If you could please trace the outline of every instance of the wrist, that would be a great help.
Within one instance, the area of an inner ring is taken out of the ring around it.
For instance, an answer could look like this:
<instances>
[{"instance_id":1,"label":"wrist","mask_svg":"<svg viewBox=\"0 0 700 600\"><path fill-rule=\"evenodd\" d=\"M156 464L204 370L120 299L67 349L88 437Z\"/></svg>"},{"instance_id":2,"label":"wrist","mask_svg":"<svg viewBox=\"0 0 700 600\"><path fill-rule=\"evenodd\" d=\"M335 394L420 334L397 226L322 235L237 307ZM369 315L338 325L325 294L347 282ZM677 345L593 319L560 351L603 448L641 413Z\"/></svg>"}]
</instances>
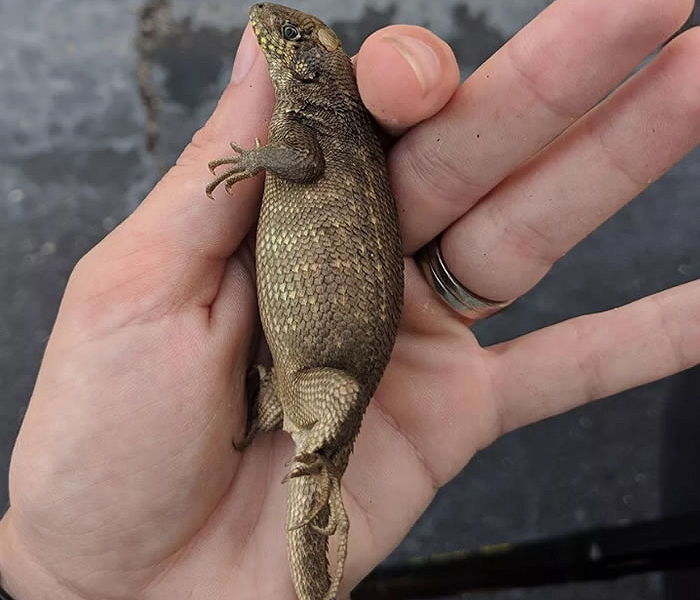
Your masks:
<instances>
[{"instance_id":1,"label":"wrist","mask_svg":"<svg viewBox=\"0 0 700 600\"><path fill-rule=\"evenodd\" d=\"M55 580L46 569L26 553L11 524L11 511L7 511L0 521L0 587L15 600L43 600L47 598L54 600L85 600L71 592Z\"/></svg>"}]
</instances>

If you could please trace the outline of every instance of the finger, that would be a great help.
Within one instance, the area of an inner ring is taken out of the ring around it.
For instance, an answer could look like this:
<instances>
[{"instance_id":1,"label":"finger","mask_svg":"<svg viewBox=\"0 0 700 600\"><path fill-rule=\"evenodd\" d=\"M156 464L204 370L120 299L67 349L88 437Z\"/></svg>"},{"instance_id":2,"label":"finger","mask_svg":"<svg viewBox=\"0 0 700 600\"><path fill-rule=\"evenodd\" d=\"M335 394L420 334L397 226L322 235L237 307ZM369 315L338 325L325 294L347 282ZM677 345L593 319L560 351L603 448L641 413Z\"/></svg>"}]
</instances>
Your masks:
<instances>
[{"instance_id":1,"label":"finger","mask_svg":"<svg viewBox=\"0 0 700 600\"><path fill-rule=\"evenodd\" d=\"M490 348L491 360L487 361L499 410L502 433L557 414L596 399L602 398L673 374L696 365L700 362L700 279L607 312L579 317Z\"/></svg>"},{"instance_id":2,"label":"finger","mask_svg":"<svg viewBox=\"0 0 700 600\"><path fill-rule=\"evenodd\" d=\"M459 67L450 46L426 28L406 25L394 25L375 32L363 44L356 58L356 74L360 93L364 103L382 127L394 135L434 115L445 105L459 85Z\"/></svg>"},{"instance_id":3,"label":"finger","mask_svg":"<svg viewBox=\"0 0 700 600\"><path fill-rule=\"evenodd\" d=\"M231 154L231 144L244 148L254 147L256 138L265 135L274 103L274 94L269 77L267 65L250 26L246 26L235 60L230 84L225 89L212 115L178 159L174 168L165 176L130 219L134 227L146 227L151 235L159 235L165 243L176 244L181 250L196 251L210 259L226 259L235 251L250 229L257 213L262 177L243 181L233 187L230 194L221 189L214 193L215 202L207 201L204 189L214 179L208 167L209 162Z\"/></svg>"},{"instance_id":4,"label":"finger","mask_svg":"<svg viewBox=\"0 0 700 600\"><path fill-rule=\"evenodd\" d=\"M672 41L650 65L616 91L609 99L583 118L536 158L494 190L480 203L446 231L440 242L445 261L460 282L479 295L502 300L518 297L535 285L558 259L700 143L700 28L694 28Z\"/></svg>"},{"instance_id":5,"label":"finger","mask_svg":"<svg viewBox=\"0 0 700 600\"><path fill-rule=\"evenodd\" d=\"M669 37L684 21L693 6L692 0L558 0L536 18L467 79L444 109L436 116L408 132L393 149L389 162L400 210L405 245L408 253L413 253L462 215L515 168L530 158L600 100L655 48Z\"/></svg>"}]
</instances>

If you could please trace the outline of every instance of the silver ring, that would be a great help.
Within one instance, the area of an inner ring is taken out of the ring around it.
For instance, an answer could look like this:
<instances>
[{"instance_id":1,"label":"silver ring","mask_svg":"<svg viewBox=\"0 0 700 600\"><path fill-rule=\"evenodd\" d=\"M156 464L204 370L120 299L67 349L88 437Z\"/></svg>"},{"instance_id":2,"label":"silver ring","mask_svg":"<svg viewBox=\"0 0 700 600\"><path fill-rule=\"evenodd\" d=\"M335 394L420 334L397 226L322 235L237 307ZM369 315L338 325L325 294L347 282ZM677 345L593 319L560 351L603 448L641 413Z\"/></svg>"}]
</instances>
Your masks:
<instances>
[{"instance_id":1,"label":"silver ring","mask_svg":"<svg viewBox=\"0 0 700 600\"><path fill-rule=\"evenodd\" d=\"M471 319L481 319L495 313L512 303L512 301L496 301L487 299L475 294L463 286L449 270L442 255L440 247L440 237L438 236L419 251L417 259L426 279L434 291L454 310L462 315Z\"/></svg>"}]
</instances>

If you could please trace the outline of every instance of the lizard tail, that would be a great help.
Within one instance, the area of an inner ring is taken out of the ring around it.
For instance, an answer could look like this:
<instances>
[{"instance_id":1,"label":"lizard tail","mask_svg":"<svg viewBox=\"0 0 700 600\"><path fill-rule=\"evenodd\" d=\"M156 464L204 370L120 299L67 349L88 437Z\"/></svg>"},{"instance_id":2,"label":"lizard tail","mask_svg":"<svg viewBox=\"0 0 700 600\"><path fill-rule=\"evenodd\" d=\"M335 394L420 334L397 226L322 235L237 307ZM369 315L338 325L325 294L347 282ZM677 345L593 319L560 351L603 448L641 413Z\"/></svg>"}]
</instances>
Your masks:
<instances>
[{"instance_id":1,"label":"lizard tail","mask_svg":"<svg viewBox=\"0 0 700 600\"><path fill-rule=\"evenodd\" d=\"M338 539L338 543L336 561L336 570L329 587L324 600L335 600L343 574L347 555L349 521L342 501L340 483L339 479L334 479L330 500L331 512L331 518L334 522Z\"/></svg>"},{"instance_id":2,"label":"lizard tail","mask_svg":"<svg viewBox=\"0 0 700 600\"><path fill-rule=\"evenodd\" d=\"M293 583L299 600L335 600L343 574L347 554L349 522L342 501L339 478L333 477L327 505L320 509L311 522L300 527L293 525L299 522L299 518L313 508L313 503L317 489L317 482L311 477L303 476L290 479L288 518L289 529L288 534L289 552ZM336 567L332 577L329 574L327 555L328 547L328 537L336 532L339 537L336 558Z\"/></svg>"},{"instance_id":3,"label":"lizard tail","mask_svg":"<svg viewBox=\"0 0 700 600\"><path fill-rule=\"evenodd\" d=\"M309 524L296 528L292 527L304 519L313 508L316 486L312 477L303 476L289 479L288 517L288 526L293 529L288 530L288 551L293 583L299 600L325 600L332 587L328 569L327 551L328 547L328 536L316 530ZM314 519L314 524L326 526L331 511L325 506Z\"/></svg>"}]
</instances>

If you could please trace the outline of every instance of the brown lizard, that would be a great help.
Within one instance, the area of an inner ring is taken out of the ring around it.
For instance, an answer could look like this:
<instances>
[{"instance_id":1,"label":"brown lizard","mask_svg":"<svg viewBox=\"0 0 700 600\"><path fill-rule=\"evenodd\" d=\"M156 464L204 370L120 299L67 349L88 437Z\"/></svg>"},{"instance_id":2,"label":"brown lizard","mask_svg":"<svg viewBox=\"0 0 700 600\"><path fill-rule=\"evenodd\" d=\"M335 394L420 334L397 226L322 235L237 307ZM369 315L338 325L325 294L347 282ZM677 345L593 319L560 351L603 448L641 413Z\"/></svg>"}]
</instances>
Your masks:
<instances>
[{"instance_id":1,"label":"brown lizard","mask_svg":"<svg viewBox=\"0 0 700 600\"><path fill-rule=\"evenodd\" d=\"M282 428L291 434L295 444L294 464L288 476L288 551L294 587L300 600L335 599L345 563L349 522L342 501L340 484L364 413L387 364L397 332L403 293L403 259L395 205L387 177L384 155L371 116L361 102L350 61L335 33L316 17L277 4L263 3L252 6L249 19L268 64L277 99L266 144L247 150L231 143L236 155L210 162L211 171L228 164L228 169L207 186L208 195L223 182L228 189L237 182L264 170L266 178L256 240L257 291L262 324L274 361L270 370L259 367L260 383L247 442L257 432ZM327 563L328 536L338 534L336 568L330 577Z\"/></svg>"}]
</instances>

